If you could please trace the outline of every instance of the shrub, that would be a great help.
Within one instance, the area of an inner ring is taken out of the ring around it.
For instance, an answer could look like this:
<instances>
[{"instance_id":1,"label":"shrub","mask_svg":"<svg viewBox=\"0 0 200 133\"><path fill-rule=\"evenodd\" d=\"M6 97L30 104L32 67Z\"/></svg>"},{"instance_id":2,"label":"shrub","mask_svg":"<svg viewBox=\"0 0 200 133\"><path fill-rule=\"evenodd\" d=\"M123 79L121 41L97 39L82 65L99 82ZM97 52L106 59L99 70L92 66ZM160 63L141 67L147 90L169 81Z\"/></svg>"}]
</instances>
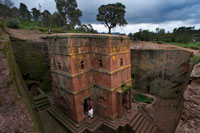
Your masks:
<instances>
[{"instance_id":1,"label":"shrub","mask_svg":"<svg viewBox=\"0 0 200 133\"><path fill-rule=\"evenodd\" d=\"M19 20L14 18L10 18L6 20L6 26L10 28L18 29L19 27Z\"/></svg>"},{"instance_id":2,"label":"shrub","mask_svg":"<svg viewBox=\"0 0 200 133\"><path fill-rule=\"evenodd\" d=\"M153 98L148 97L140 94L135 94L133 97L136 101L141 102L148 103L152 103L153 102Z\"/></svg>"},{"instance_id":3,"label":"shrub","mask_svg":"<svg viewBox=\"0 0 200 133\"><path fill-rule=\"evenodd\" d=\"M2 22L4 21L0 19L0 32L5 32L5 27L6 27L4 22Z\"/></svg>"},{"instance_id":4,"label":"shrub","mask_svg":"<svg viewBox=\"0 0 200 133\"><path fill-rule=\"evenodd\" d=\"M200 62L200 56L195 56L193 57L192 57L190 61L190 65L194 65Z\"/></svg>"}]
</instances>

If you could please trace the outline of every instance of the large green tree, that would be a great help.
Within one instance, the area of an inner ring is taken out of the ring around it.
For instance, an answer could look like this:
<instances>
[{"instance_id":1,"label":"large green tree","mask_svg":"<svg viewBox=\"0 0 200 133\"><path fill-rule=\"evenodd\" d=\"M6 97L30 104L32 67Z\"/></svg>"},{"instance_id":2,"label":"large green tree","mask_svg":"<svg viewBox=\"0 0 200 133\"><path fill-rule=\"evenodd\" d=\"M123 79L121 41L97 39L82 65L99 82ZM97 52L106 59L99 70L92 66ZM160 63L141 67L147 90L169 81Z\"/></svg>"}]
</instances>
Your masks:
<instances>
[{"instance_id":1,"label":"large green tree","mask_svg":"<svg viewBox=\"0 0 200 133\"><path fill-rule=\"evenodd\" d=\"M59 13L58 12L54 12L52 16L51 17L51 27L61 27L62 25L61 17Z\"/></svg>"},{"instance_id":2,"label":"large green tree","mask_svg":"<svg viewBox=\"0 0 200 133\"><path fill-rule=\"evenodd\" d=\"M50 27L51 21L51 14L48 10L44 10L44 12L42 12L42 18L41 23L42 21L42 26L46 27Z\"/></svg>"},{"instance_id":3,"label":"large green tree","mask_svg":"<svg viewBox=\"0 0 200 133\"><path fill-rule=\"evenodd\" d=\"M127 24L126 20L125 19L125 7L124 5L120 3L115 3L117 4L113 4L103 5L99 7L98 12L99 12L96 17L97 17L97 21L99 21L104 24L105 24L105 25L108 29L109 30L109 34L111 33L111 29L117 26L118 23L119 26L123 26Z\"/></svg>"},{"instance_id":4,"label":"large green tree","mask_svg":"<svg viewBox=\"0 0 200 133\"><path fill-rule=\"evenodd\" d=\"M41 14L40 11L35 8L30 9L32 10L32 17L34 21L38 21L39 18Z\"/></svg>"},{"instance_id":5,"label":"large green tree","mask_svg":"<svg viewBox=\"0 0 200 133\"><path fill-rule=\"evenodd\" d=\"M78 9L76 0L55 0L57 9L62 19L64 26L64 27L68 26L66 25L69 24L73 26L78 25L82 24L81 23L79 19L82 15L82 12Z\"/></svg>"},{"instance_id":6,"label":"large green tree","mask_svg":"<svg viewBox=\"0 0 200 133\"><path fill-rule=\"evenodd\" d=\"M31 14L28 9L26 5L24 3L20 3L20 9L19 7L20 15L20 19L27 21L27 20L31 20Z\"/></svg>"}]
</instances>

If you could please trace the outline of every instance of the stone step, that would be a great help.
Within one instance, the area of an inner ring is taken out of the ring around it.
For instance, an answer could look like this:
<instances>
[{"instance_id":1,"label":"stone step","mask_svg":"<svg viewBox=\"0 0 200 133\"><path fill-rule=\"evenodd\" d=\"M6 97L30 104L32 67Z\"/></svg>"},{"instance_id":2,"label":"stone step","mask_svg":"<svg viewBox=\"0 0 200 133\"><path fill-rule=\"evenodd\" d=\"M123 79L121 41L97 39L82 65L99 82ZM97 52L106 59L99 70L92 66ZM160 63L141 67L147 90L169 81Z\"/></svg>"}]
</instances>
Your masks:
<instances>
[{"instance_id":1,"label":"stone step","mask_svg":"<svg viewBox=\"0 0 200 133\"><path fill-rule=\"evenodd\" d=\"M50 105L50 102L48 101L45 102L37 104L34 105L36 106L34 107L39 108Z\"/></svg>"},{"instance_id":2,"label":"stone step","mask_svg":"<svg viewBox=\"0 0 200 133\"><path fill-rule=\"evenodd\" d=\"M70 123L75 126L77 126L77 124L66 116L66 115L59 110L55 107L52 107L53 109L54 110L61 116L64 118Z\"/></svg>"},{"instance_id":3,"label":"stone step","mask_svg":"<svg viewBox=\"0 0 200 133\"><path fill-rule=\"evenodd\" d=\"M92 124L88 124L86 125L88 130L91 132L93 132L97 129L102 125L102 122L98 120L99 121L94 121L96 122ZM84 131L84 130L83 129L83 131Z\"/></svg>"},{"instance_id":4,"label":"stone step","mask_svg":"<svg viewBox=\"0 0 200 133\"><path fill-rule=\"evenodd\" d=\"M48 108L49 107L51 106L49 105L47 105L42 107L36 108L39 110L43 110Z\"/></svg>"},{"instance_id":5,"label":"stone step","mask_svg":"<svg viewBox=\"0 0 200 133\"><path fill-rule=\"evenodd\" d=\"M48 112L61 124L68 129L69 129L73 132L76 132L76 128L75 128L72 126L71 125L69 121L64 117L59 114L60 113L56 111L55 108L52 108L48 109Z\"/></svg>"},{"instance_id":6,"label":"stone step","mask_svg":"<svg viewBox=\"0 0 200 133\"><path fill-rule=\"evenodd\" d=\"M78 124L74 122L70 119L64 114L55 107L53 107L54 114L55 113L62 119L58 119L58 122L59 120L61 124L62 122L63 126L64 126L70 130L75 133L79 133L80 131L80 133L84 131L86 128L86 126L87 124L83 123L85 124L78 125ZM92 128L90 129L91 131L93 126L94 127L95 122L91 124L88 124L88 125L92 125L87 129Z\"/></svg>"},{"instance_id":7,"label":"stone step","mask_svg":"<svg viewBox=\"0 0 200 133\"><path fill-rule=\"evenodd\" d=\"M75 123L66 116L60 111L54 107L48 110L48 112L50 112L53 116L55 118L65 127L75 133L80 133L86 130L87 129L92 132L93 132L103 123L97 123L96 120L98 119L94 119L94 122L91 124L84 124L86 123L79 125Z\"/></svg>"},{"instance_id":8,"label":"stone step","mask_svg":"<svg viewBox=\"0 0 200 133\"><path fill-rule=\"evenodd\" d=\"M34 96L34 101L38 101L44 99L46 99L48 97L44 95L40 95L38 96Z\"/></svg>"},{"instance_id":9,"label":"stone step","mask_svg":"<svg viewBox=\"0 0 200 133\"><path fill-rule=\"evenodd\" d=\"M119 119L113 120L111 120L107 118L101 114L98 114L99 118L101 119L102 123L106 123L107 126L111 128L116 129L119 127Z\"/></svg>"},{"instance_id":10,"label":"stone step","mask_svg":"<svg viewBox=\"0 0 200 133\"><path fill-rule=\"evenodd\" d=\"M48 102L46 101L50 102L49 101L48 98L46 98L44 99L39 100L33 102L36 104L39 104L44 102Z\"/></svg>"},{"instance_id":11,"label":"stone step","mask_svg":"<svg viewBox=\"0 0 200 133\"><path fill-rule=\"evenodd\" d=\"M140 112L139 114L138 112L135 117L131 123L130 126L132 127L138 120L141 116Z\"/></svg>"},{"instance_id":12,"label":"stone step","mask_svg":"<svg viewBox=\"0 0 200 133\"><path fill-rule=\"evenodd\" d=\"M137 115L137 112L135 111L133 111L127 115L126 118L127 119L130 121Z\"/></svg>"},{"instance_id":13,"label":"stone step","mask_svg":"<svg viewBox=\"0 0 200 133\"><path fill-rule=\"evenodd\" d=\"M147 133L145 132L150 123L151 122L147 121L146 122L143 127L141 131L139 132L142 133Z\"/></svg>"},{"instance_id":14,"label":"stone step","mask_svg":"<svg viewBox=\"0 0 200 133\"><path fill-rule=\"evenodd\" d=\"M126 118L122 118L124 119L121 119L120 124L120 126L125 127L127 125L128 121Z\"/></svg>"},{"instance_id":15,"label":"stone step","mask_svg":"<svg viewBox=\"0 0 200 133\"><path fill-rule=\"evenodd\" d=\"M146 130L147 133L151 133L152 127L153 129L153 125L154 124L150 123Z\"/></svg>"},{"instance_id":16,"label":"stone step","mask_svg":"<svg viewBox=\"0 0 200 133\"><path fill-rule=\"evenodd\" d=\"M140 119L136 122L132 128L134 131L137 131L137 129L140 125L144 119L143 115L141 118L140 116Z\"/></svg>"},{"instance_id":17,"label":"stone step","mask_svg":"<svg viewBox=\"0 0 200 133\"><path fill-rule=\"evenodd\" d=\"M142 130L144 126L147 121L144 119L140 125L137 129L136 133L138 133Z\"/></svg>"}]
</instances>

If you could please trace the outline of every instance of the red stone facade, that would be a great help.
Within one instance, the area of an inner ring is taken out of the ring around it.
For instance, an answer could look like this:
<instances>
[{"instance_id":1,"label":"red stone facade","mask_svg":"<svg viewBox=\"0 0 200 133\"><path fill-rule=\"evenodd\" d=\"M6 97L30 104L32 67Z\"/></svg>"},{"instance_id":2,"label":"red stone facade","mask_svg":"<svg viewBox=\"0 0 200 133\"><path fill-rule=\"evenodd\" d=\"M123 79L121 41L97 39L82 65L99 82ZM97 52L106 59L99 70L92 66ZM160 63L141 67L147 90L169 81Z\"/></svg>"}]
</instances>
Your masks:
<instances>
[{"instance_id":1,"label":"red stone facade","mask_svg":"<svg viewBox=\"0 0 200 133\"><path fill-rule=\"evenodd\" d=\"M62 34L60 35L52 35L47 38L48 42L48 48L51 66L52 76L52 82L56 106L69 117L75 122L80 123L84 121L84 119L88 117L87 113L90 108L94 108L94 114L99 113L108 118L112 120L118 117L122 117L124 112L131 109L131 76L130 53L129 41L128 37L122 36L103 35L87 34Z\"/></svg>"}]
</instances>

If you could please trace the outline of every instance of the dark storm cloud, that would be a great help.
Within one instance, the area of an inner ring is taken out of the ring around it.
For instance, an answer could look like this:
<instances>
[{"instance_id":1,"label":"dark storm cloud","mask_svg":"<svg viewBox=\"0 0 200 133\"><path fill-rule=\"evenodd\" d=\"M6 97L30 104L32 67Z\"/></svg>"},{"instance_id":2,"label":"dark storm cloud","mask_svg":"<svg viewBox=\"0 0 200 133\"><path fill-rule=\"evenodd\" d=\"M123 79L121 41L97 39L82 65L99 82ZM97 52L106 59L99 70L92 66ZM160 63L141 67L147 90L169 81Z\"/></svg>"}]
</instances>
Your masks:
<instances>
[{"instance_id":1,"label":"dark storm cloud","mask_svg":"<svg viewBox=\"0 0 200 133\"><path fill-rule=\"evenodd\" d=\"M98 8L103 4L114 3L119 2L123 3L126 7L126 16L127 22L130 24L143 23L155 23L153 24L161 23L169 21L188 21L188 22L196 24L196 23L200 23L200 0L77 0L79 8L80 8L83 13L83 16L81 17L82 23L98 23L96 20L96 15L98 12ZM43 7L43 9L47 9L53 12L56 10L54 0L16 0L14 1L18 6L20 2L26 3L25 4L29 7L29 11L32 7L36 6L37 7L40 2Z\"/></svg>"},{"instance_id":2,"label":"dark storm cloud","mask_svg":"<svg viewBox=\"0 0 200 133\"><path fill-rule=\"evenodd\" d=\"M200 0L78 0L79 8L83 11L83 15L82 20L85 23L97 23L96 20L96 16L98 7L103 4L114 3L119 2L123 3L126 7L126 18L129 24L140 23L160 23L168 21L174 21L179 20L181 21L192 20L191 22L195 23L199 23L200 21L198 18L200 18ZM93 1L92 3L90 2Z\"/></svg>"}]
</instances>

